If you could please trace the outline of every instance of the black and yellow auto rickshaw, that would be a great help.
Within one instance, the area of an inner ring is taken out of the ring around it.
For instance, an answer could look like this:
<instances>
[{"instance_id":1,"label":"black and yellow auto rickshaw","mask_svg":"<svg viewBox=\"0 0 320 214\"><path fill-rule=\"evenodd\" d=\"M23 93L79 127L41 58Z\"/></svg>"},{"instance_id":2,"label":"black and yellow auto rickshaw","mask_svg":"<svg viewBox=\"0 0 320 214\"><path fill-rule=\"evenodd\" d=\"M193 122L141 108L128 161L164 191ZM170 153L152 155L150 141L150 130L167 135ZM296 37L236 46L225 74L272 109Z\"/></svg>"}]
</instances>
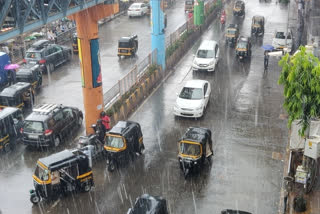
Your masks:
<instances>
[{"instance_id":1,"label":"black and yellow auto rickshaw","mask_svg":"<svg viewBox=\"0 0 320 214\"><path fill-rule=\"evenodd\" d=\"M250 38L246 37L240 36L237 42L236 49L236 57L237 57L239 61L243 61L243 60L251 57L251 42Z\"/></svg>"},{"instance_id":2,"label":"black and yellow auto rickshaw","mask_svg":"<svg viewBox=\"0 0 320 214\"><path fill-rule=\"evenodd\" d=\"M36 168L33 176L34 190L30 190L30 200L33 204L37 204L43 199L54 199L69 192L88 192L94 184L92 170L90 162L88 156L78 151L65 150L58 153L56 153L44 158L40 158L37 162Z\"/></svg>"},{"instance_id":3,"label":"black and yellow auto rickshaw","mask_svg":"<svg viewBox=\"0 0 320 214\"><path fill-rule=\"evenodd\" d=\"M194 10L194 0L186 0L185 3L185 12L193 12Z\"/></svg>"},{"instance_id":4,"label":"black and yellow auto rickshaw","mask_svg":"<svg viewBox=\"0 0 320 214\"><path fill-rule=\"evenodd\" d=\"M136 153L142 154L143 149L144 151L143 137L140 125L136 122L130 121L120 121L106 134L105 141L105 145L104 147L106 152L108 167L108 171L114 171L121 162L128 161L130 157L134 157Z\"/></svg>"},{"instance_id":5,"label":"black and yellow auto rickshaw","mask_svg":"<svg viewBox=\"0 0 320 214\"><path fill-rule=\"evenodd\" d=\"M251 30L251 34L256 36L260 36L264 34L264 24L265 20L263 16L253 16L252 21Z\"/></svg>"},{"instance_id":6,"label":"black and yellow auto rickshaw","mask_svg":"<svg viewBox=\"0 0 320 214\"><path fill-rule=\"evenodd\" d=\"M21 127L22 127L23 121L23 115L22 111L18 108L12 107L7 107L1 110L0 111L0 151L8 152L14 148L15 143L18 138L20 138L19 132Z\"/></svg>"},{"instance_id":7,"label":"black and yellow auto rickshaw","mask_svg":"<svg viewBox=\"0 0 320 214\"><path fill-rule=\"evenodd\" d=\"M31 84L32 86L33 92L34 94L36 90L39 89L42 84L42 72L40 66L37 64L23 64L16 73L16 76L17 82L26 82Z\"/></svg>"},{"instance_id":8,"label":"black and yellow auto rickshaw","mask_svg":"<svg viewBox=\"0 0 320 214\"><path fill-rule=\"evenodd\" d=\"M134 35L130 37L123 37L119 40L118 45L118 55L119 59L121 56L134 56L136 53L138 49L138 36L136 35Z\"/></svg>"},{"instance_id":9,"label":"black and yellow auto rickshaw","mask_svg":"<svg viewBox=\"0 0 320 214\"><path fill-rule=\"evenodd\" d=\"M178 157L180 168L183 172L185 177L186 178L189 173L193 171L198 170L202 168L206 160L210 161L211 157L213 154L212 146L211 131L206 128L190 127L186 132L178 143L178 151L179 149Z\"/></svg>"},{"instance_id":10,"label":"black and yellow auto rickshaw","mask_svg":"<svg viewBox=\"0 0 320 214\"><path fill-rule=\"evenodd\" d=\"M79 50L78 49L78 40L77 33L74 33L72 37L72 41L73 53L78 54Z\"/></svg>"},{"instance_id":11,"label":"black and yellow auto rickshaw","mask_svg":"<svg viewBox=\"0 0 320 214\"><path fill-rule=\"evenodd\" d=\"M34 95L32 91L32 88L30 83L23 82L19 82L6 88L1 92L0 93L0 108L10 107L14 107L19 108L24 111L30 108L32 108L34 101Z\"/></svg>"},{"instance_id":12,"label":"black and yellow auto rickshaw","mask_svg":"<svg viewBox=\"0 0 320 214\"><path fill-rule=\"evenodd\" d=\"M244 16L245 14L245 3L243 1L239 0L237 0L234 5L233 10L233 15L236 16Z\"/></svg>"},{"instance_id":13,"label":"black and yellow auto rickshaw","mask_svg":"<svg viewBox=\"0 0 320 214\"><path fill-rule=\"evenodd\" d=\"M234 47L236 43L239 36L239 29L237 24L229 24L228 28L226 30L226 44L231 47Z\"/></svg>"}]
</instances>

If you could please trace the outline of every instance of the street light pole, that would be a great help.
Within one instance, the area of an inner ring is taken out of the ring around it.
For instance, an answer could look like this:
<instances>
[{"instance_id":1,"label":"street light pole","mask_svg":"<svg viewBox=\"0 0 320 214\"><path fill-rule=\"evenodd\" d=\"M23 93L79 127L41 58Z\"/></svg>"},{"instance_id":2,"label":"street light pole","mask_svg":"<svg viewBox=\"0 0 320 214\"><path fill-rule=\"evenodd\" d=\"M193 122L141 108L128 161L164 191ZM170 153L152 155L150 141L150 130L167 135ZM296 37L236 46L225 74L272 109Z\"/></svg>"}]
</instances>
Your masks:
<instances>
[{"instance_id":1,"label":"street light pole","mask_svg":"<svg viewBox=\"0 0 320 214\"><path fill-rule=\"evenodd\" d=\"M291 3L290 5L290 0L288 4L287 20L286 32L285 43L285 45L286 49L287 47L287 38L289 25L289 21L290 7Z\"/></svg>"}]
</instances>

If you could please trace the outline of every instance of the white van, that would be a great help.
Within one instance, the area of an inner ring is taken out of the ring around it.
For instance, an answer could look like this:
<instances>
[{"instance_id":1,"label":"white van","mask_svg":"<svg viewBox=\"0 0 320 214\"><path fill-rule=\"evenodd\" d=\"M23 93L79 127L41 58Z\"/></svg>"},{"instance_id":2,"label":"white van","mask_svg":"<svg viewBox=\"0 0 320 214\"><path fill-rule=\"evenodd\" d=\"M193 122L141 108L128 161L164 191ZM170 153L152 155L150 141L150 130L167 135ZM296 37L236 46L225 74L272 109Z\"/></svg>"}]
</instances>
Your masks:
<instances>
[{"instance_id":1,"label":"white van","mask_svg":"<svg viewBox=\"0 0 320 214\"><path fill-rule=\"evenodd\" d=\"M201 70L205 70L209 72L214 71L219 59L219 49L218 44L216 41L210 40L204 40L201 44L194 58L192 68L195 71Z\"/></svg>"}]
</instances>

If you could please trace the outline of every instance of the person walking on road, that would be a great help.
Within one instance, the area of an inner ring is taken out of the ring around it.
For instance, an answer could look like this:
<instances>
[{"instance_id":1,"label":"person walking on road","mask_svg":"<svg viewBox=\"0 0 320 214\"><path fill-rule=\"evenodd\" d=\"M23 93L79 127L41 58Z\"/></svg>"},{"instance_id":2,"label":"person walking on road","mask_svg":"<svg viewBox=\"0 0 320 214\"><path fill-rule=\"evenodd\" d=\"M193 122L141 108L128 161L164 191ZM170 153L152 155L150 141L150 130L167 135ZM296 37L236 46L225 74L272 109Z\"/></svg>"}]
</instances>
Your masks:
<instances>
[{"instance_id":1,"label":"person walking on road","mask_svg":"<svg viewBox=\"0 0 320 214\"><path fill-rule=\"evenodd\" d=\"M264 70L266 71L268 68L269 56L268 51L265 51L264 54Z\"/></svg>"},{"instance_id":2,"label":"person walking on road","mask_svg":"<svg viewBox=\"0 0 320 214\"><path fill-rule=\"evenodd\" d=\"M110 129L110 119L103 110L100 114L100 118L102 121L102 123L106 129L106 131L109 131Z\"/></svg>"}]
</instances>

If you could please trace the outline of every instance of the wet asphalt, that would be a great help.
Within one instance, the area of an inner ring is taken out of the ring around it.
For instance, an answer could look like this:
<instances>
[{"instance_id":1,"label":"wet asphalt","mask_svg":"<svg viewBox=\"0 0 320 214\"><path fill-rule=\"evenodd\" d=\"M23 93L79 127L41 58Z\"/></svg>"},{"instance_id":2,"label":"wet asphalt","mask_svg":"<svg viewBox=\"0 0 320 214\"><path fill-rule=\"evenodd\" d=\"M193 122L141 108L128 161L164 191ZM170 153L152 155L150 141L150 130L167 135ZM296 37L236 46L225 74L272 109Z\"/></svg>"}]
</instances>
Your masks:
<instances>
[{"instance_id":1,"label":"wet asphalt","mask_svg":"<svg viewBox=\"0 0 320 214\"><path fill-rule=\"evenodd\" d=\"M227 23L234 22L239 23L241 35L249 36L252 16L257 14L264 15L266 19L265 34L263 38L253 40L252 59L243 63L235 61L234 49L225 47L224 34L219 22L215 21L177 65L174 70L159 87L129 119L141 124L146 149L143 155L112 173L108 173L106 161L102 158L94 162L94 173L95 187L91 192L73 195L51 202L44 202L34 207L29 200L29 189L33 188L32 175L37 159L54 151L35 151L19 145L16 150L2 157L0 165L0 210L5 213L125 213L139 195L146 193L163 196L167 201L169 213L210 213L219 214L222 209L228 208L245 210L257 214L270 214L277 213L282 179L283 161L272 158L274 153L284 154L288 136L286 122L278 117L285 112L282 107L283 100L282 89L277 83L280 69L277 65L277 59L270 59L269 72L263 72L263 55L262 44L271 44L273 34L276 28L286 26L287 8L274 3L262 3L246 0L246 14L244 19L233 19L231 7L227 7ZM214 156L211 164L207 164L199 174L195 174L185 180L177 162L177 142L189 126L209 127L213 133L213 142ZM46 82L36 102L52 102L81 107L82 102L79 71L76 69L78 61L74 58L71 63L61 67L51 75L51 82ZM204 79L210 82L212 89L209 105L202 119L175 118L173 111L176 95L186 81L192 79ZM190 69L194 54L204 38L219 41L221 58L217 69L214 73L194 72ZM103 69L112 61L115 70L122 66L129 68L130 62L121 62L117 64L116 44L100 41L103 46L101 54ZM116 26L133 21L124 16L99 28L104 32L116 41L120 35L124 34L124 29ZM116 79L114 72L109 78L108 71L103 70L103 81L104 87L121 76L125 69L115 73L120 75ZM70 137L59 150L76 146L74 140ZM139 57L150 52L150 40L145 47L139 48ZM184 18L182 3L173 14ZM138 31L145 19L137 20L137 26L132 28ZM145 36L146 42L150 34L139 37L140 39Z\"/></svg>"}]
</instances>

